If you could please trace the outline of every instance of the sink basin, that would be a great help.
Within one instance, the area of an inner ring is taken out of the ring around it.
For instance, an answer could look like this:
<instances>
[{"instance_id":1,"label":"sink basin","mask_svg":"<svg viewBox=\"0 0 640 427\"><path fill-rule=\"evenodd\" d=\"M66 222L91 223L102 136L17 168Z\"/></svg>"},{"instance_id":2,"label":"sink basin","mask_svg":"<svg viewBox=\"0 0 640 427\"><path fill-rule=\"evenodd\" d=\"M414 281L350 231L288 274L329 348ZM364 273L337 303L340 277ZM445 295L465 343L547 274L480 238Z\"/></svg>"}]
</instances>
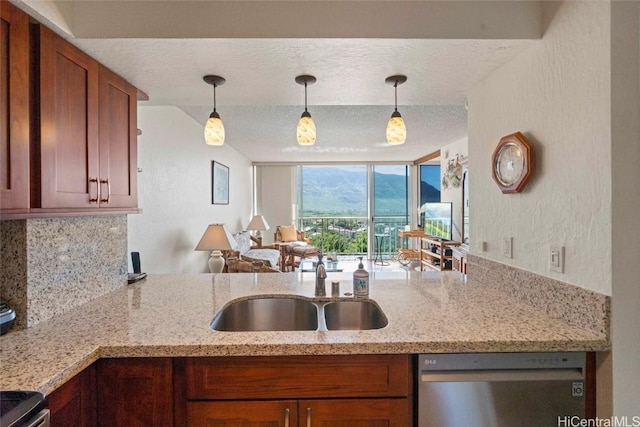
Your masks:
<instances>
[{"instance_id":1,"label":"sink basin","mask_svg":"<svg viewBox=\"0 0 640 427\"><path fill-rule=\"evenodd\" d=\"M385 327L389 323L383 312L377 304L370 300L343 300L327 303L324 307L324 314L326 325L328 330L361 330L380 329Z\"/></svg>"},{"instance_id":2,"label":"sink basin","mask_svg":"<svg viewBox=\"0 0 640 427\"><path fill-rule=\"evenodd\" d=\"M214 318L211 324L211 328L218 331L238 332L247 331L267 331L366 330L384 328L388 323L386 316L377 304L371 300L361 300L355 299L332 301L313 301L286 296L258 297L234 301L222 308Z\"/></svg>"},{"instance_id":3,"label":"sink basin","mask_svg":"<svg viewBox=\"0 0 640 427\"><path fill-rule=\"evenodd\" d=\"M243 300L233 302L225 307L216 315L211 324L212 329L220 331L285 331L318 330L318 308L313 302L299 299L282 297L262 298Z\"/></svg>"}]
</instances>

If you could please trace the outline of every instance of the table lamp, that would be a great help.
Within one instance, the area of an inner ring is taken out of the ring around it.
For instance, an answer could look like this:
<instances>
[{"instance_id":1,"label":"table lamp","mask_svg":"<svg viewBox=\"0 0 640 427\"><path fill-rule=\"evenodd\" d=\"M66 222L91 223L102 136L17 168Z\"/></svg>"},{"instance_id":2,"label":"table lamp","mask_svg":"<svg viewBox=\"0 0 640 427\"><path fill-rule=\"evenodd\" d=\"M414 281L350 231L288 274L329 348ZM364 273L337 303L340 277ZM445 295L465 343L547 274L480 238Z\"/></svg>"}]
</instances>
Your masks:
<instances>
[{"instance_id":1,"label":"table lamp","mask_svg":"<svg viewBox=\"0 0 640 427\"><path fill-rule=\"evenodd\" d=\"M236 241L225 224L210 224L205 231L202 237L194 250L201 251L212 251L208 262L209 268L211 273L220 273L224 270L225 262L221 250L233 250L238 246Z\"/></svg>"},{"instance_id":2,"label":"table lamp","mask_svg":"<svg viewBox=\"0 0 640 427\"><path fill-rule=\"evenodd\" d=\"M255 215L252 219L247 227L247 230L255 230L256 232L256 237L261 237L261 230L267 230L270 228L265 219L262 215Z\"/></svg>"}]
</instances>

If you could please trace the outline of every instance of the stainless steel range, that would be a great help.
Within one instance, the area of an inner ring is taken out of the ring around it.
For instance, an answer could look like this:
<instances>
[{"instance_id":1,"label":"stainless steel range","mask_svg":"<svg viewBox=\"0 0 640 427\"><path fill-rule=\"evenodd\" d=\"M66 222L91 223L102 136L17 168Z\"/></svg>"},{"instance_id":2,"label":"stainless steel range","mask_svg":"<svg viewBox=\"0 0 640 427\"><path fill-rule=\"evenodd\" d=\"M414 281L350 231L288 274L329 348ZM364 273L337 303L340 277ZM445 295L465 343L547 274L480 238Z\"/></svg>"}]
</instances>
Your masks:
<instances>
[{"instance_id":1,"label":"stainless steel range","mask_svg":"<svg viewBox=\"0 0 640 427\"><path fill-rule=\"evenodd\" d=\"M49 420L50 416L49 411L46 407L46 401L45 397L42 393L35 391L0 391L0 427L49 427Z\"/></svg>"}]
</instances>

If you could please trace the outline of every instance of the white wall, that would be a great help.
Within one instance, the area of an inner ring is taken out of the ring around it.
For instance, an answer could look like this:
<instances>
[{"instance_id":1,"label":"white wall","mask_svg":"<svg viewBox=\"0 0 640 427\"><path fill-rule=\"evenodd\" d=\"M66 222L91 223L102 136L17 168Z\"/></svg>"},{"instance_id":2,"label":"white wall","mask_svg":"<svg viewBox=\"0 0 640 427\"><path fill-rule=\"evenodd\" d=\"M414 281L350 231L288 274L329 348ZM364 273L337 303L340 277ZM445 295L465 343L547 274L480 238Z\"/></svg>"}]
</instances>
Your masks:
<instances>
[{"instance_id":1,"label":"white wall","mask_svg":"<svg viewBox=\"0 0 640 427\"><path fill-rule=\"evenodd\" d=\"M263 232L263 243L268 244L272 243L275 230L278 225L290 225L294 224L296 213L296 206L297 202L296 197L296 166L275 166L260 166L256 167L256 187L258 212L264 216L271 228L267 232Z\"/></svg>"},{"instance_id":2,"label":"white wall","mask_svg":"<svg viewBox=\"0 0 640 427\"><path fill-rule=\"evenodd\" d=\"M603 293L611 295L611 190L610 11L608 2L542 2L545 32L541 41L476 85L469 94L469 169L473 172L470 181L471 249L472 253ZM491 156L500 137L520 130L532 143L536 152L537 171L522 194L502 194L492 179ZM549 244L564 245L566 252L565 274L549 272ZM503 258L502 251L502 237L513 237L513 259ZM488 242L488 252L481 252L482 241Z\"/></svg>"},{"instance_id":3,"label":"white wall","mask_svg":"<svg viewBox=\"0 0 640 427\"><path fill-rule=\"evenodd\" d=\"M471 177L472 252L612 296L612 324L613 416L638 416L640 372L640 340L638 329L640 322L640 252L638 240L640 229L637 215L640 210L640 120L638 108L640 104L640 10L637 2L569 2L560 3L543 2L546 32L539 45L524 53L473 88L469 100L469 144ZM522 195L501 195L491 179L490 160L493 149L500 136L521 130L536 145L538 168L535 177ZM548 243L565 244L567 251L566 274L550 273L547 269ZM506 260L499 255L501 236L514 236L514 260ZM489 251L481 252L480 245L483 240L489 242ZM609 394L604 382L599 384L599 393Z\"/></svg>"},{"instance_id":4,"label":"white wall","mask_svg":"<svg viewBox=\"0 0 640 427\"><path fill-rule=\"evenodd\" d=\"M129 216L128 227L128 241L129 251L140 251L142 270L149 273L208 272L207 261L210 253L193 251L209 223L225 223L233 233L246 227L251 217L252 204L252 175L251 162L228 145L214 147L204 144L203 126L176 107L138 107L138 127L144 132L138 139L138 163L142 171L139 175L139 205L143 210L142 214ZM229 205L211 205L211 163L212 159L229 167L230 176Z\"/></svg>"},{"instance_id":5,"label":"white wall","mask_svg":"<svg viewBox=\"0 0 640 427\"><path fill-rule=\"evenodd\" d=\"M441 188L441 202L452 202L452 212L453 230L452 239L456 241L461 241L461 234L463 225L462 216L462 181L458 187ZM457 154L466 160L468 156L468 138L465 137L441 148L441 154L440 158L441 168L441 177L446 172L449 161L455 159Z\"/></svg>"}]
</instances>

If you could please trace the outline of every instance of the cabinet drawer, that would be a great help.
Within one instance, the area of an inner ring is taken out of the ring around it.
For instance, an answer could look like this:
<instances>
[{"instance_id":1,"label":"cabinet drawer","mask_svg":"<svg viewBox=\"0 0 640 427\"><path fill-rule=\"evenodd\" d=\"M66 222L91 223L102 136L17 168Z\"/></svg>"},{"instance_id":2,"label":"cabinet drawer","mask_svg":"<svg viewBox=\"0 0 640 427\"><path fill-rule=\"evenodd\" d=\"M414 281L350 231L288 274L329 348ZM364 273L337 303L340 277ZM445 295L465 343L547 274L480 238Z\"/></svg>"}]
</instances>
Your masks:
<instances>
[{"instance_id":1,"label":"cabinet drawer","mask_svg":"<svg viewBox=\"0 0 640 427\"><path fill-rule=\"evenodd\" d=\"M298 425L297 400L284 400L282 401L250 401L198 402L189 402L187 408L187 426L192 427L206 426L210 427L235 426L265 426L286 427Z\"/></svg>"},{"instance_id":2,"label":"cabinet drawer","mask_svg":"<svg viewBox=\"0 0 640 427\"><path fill-rule=\"evenodd\" d=\"M346 356L224 357L200 358L186 359L187 399L199 399L305 398L316 397L403 397L408 395L410 384L410 364L408 355L350 355Z\"/></svg>"}]
</instances>

